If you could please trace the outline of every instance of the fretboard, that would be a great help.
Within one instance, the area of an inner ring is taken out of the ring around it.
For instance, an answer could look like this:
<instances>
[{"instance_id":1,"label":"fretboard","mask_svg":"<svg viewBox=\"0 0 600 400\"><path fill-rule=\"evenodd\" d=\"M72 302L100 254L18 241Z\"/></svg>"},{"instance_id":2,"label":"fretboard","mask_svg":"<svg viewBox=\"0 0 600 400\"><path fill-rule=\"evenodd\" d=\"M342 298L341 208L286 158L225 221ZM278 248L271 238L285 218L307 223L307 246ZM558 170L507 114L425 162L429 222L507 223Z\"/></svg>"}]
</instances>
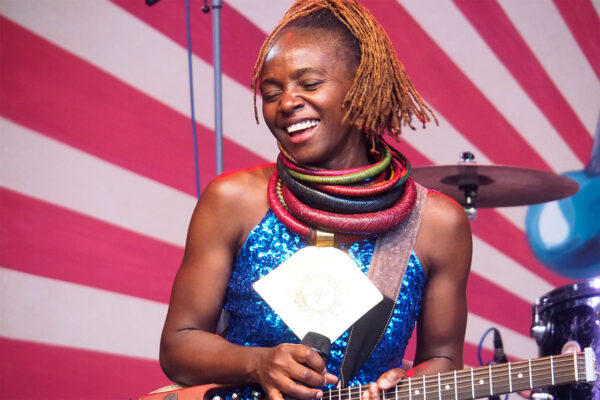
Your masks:
<instances>
[{"instance_id":1,"label":"fretboard","mask_svg":"<svg viewBox=\"0 0 600 400\"><path fill-rule=\"evenodd\" d=\"M597 380L595 356L591 348L584 352L546 357L541 358L467 369L416 377L407 378L393 388L381 392L381 400L462 400L479 398L525 390L560 385L580 381L590 380L590 371L593 367L593 379ZM368 385L364 385L326 391L323 400L359 400L364 391L368 391Z\"/></svg>"}]
</instances>

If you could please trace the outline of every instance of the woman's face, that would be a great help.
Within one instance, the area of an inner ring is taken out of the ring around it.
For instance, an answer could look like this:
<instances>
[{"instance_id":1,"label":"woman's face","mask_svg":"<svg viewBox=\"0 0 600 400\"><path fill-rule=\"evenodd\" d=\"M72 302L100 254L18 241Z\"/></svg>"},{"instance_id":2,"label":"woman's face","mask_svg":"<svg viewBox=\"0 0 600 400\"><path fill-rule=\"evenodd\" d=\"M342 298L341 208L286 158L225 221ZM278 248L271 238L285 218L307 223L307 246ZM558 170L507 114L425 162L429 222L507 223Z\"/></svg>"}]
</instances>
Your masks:
<instances>
[{"instance_id":1,"label":"woman's face","mask_svg":"<svg viewBox=\"0 0 600 400\"><path fill-rule=\"evenodd\" d=\"M263 115L266 123L275 137L298 163L332 169L348 168L368 163L363 134L349 123L343 121L342 101L352 84L356 66L347 61L346 52L339 48L338 35L320 30L300 29L290 29L282 34L267 55L263 68L260 81Z\"/></svg>"}]
</instances>

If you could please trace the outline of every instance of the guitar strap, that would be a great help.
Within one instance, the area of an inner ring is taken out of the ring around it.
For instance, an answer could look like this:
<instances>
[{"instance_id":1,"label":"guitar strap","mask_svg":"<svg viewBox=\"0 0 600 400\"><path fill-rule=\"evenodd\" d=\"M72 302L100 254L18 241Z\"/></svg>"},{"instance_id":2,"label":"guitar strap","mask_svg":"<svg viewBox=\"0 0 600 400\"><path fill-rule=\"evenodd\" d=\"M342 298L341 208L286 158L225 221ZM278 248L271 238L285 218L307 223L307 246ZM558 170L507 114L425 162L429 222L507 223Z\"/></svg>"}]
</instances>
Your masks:
<instances>
[{"instance_id":1,"label":"guitar strap","mask_svg":"<svg viewBox=\"0 0 600 400\"><path fill-rule=\"evenodd\" d=\"M350 380L360 369L369 358L382 339L393 313L394 308L399 295L406 268L413 250L420 224L425 201L427 194L427 189L417 183L417 198L410 215L395 228L379 236L376 242L371 262L367 276L383 294L384 299L359 319L351 328L346 349L340 370L340 381L341 387L346 386Z\"/></svg>"}]
</instances>

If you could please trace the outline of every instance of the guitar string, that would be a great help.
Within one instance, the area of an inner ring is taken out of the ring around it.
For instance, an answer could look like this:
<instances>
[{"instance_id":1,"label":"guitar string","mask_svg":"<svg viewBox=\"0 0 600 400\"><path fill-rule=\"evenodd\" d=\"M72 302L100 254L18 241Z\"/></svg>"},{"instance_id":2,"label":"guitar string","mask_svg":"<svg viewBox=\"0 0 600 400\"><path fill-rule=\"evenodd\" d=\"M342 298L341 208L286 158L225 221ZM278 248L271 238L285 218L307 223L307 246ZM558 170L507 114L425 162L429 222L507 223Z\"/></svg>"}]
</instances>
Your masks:
<instances>
[{"instance_id":1,"label":"guitar string","mask_svg":"<svg viewBox=\"0 0 600 400\"><path fill-rule=\"evenodd\" d=\"M567 355L564 357L554 357L554 366L555 376L564 377L574 376L572 356ZM425 385L431 385L431 390L426 392L433 396L439 395L439 390L437 390L438 378L436 375L426 375L412 379L412 383L416 390L420 390L425 379ZM331 397L339 398L341 394L351 397L355 394L368 390L368 385L331 390ZM466 389L470 391L473 385L471 383L471 369L459 371L458 373L463 376L457 379L457 390ZM447 391L446 385L453 389L454 381L454 372L440 374L439 384L443 386ZM398 384L398 389L393 388L383 391L385 393L389 395L395 395L396 393L404 395L408 393L408 381L405 380ZM489 367L478 367L473 369L473 375L478 384L481 377L489 378ZM529 372L529 361L518 361L511 364L511 375L518 374L517 370L519 367ZM499 386L502 384L507 384L508 380L501 379L508 376L508 373L503 373L493 380L492 386ZM532 368L532 376L536 373L549 371L552 369L544 366ZM578 369L585 368L585 363L582 356L578 363ZM494 369L499 370L504 368L503 364L501 367L496 366L492 366L492 370ZM531 360L535 363L543 359ZM539 377L534 379L539 381ZM566 375L560 375L566 372Z\"/></svg>"}]
</instances>

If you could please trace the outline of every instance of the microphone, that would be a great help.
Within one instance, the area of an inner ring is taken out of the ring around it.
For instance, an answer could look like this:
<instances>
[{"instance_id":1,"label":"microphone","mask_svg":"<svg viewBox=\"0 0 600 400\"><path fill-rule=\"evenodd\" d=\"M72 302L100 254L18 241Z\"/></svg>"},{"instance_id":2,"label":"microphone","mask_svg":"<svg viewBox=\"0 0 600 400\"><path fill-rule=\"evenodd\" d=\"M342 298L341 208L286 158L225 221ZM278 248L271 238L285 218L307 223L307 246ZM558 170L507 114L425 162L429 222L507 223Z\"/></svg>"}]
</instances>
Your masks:
<instances>
[{"instance_id":1,"label":"microphone","mask_svg":"<svg viewBox=\"0 0 600 400\"><path fill-rule=\"evenodd\" d=\"M503 343L500 334L499 329L493 328L494 335L493 337L494 355L494 359L490 364L494 365L495 364L506 363L508 361L503 349ZM500 396L491 396L487 399L492 400L500 400Z\"/></svg>"},{"instance_id":2,"label":"microphone","mask_svg":"<svg viewBox=\"0 0 600 400\"><path fill-rule=\"evenodd\" d=\"M504 363L508 362L508 361L503 349L503 343L499 332L498 329L494 329L494 335L493 339L494 347L494 362L495 364Z\"/></svg>"},{"instance_id":3,"label":"microphone","mask_svg":"<svg viewBox=\"0 0 600 400\"><path fill-rule=\"evenodd\" d=\"M300 343L311 348L319 354L326 364L329 358L331 349L331 342L329 338L321 334L315 332L309 331L304 337ZM295 398L285 394L283 394L284 400L296 400Z\"/></svg>"},{"instance_id":4,"label":"microphone","mask_svg":"<svg viewBox=\"0 0 600 400\"><path fill-rule=\"evenodd\" d=\"M311 348L317 352L323 359L326 363L328 361L330 354L331 346L331 342L329 338L321 334L315 332L309 331L304 337L300 343Z\"/></svg>"}]
</instances>

